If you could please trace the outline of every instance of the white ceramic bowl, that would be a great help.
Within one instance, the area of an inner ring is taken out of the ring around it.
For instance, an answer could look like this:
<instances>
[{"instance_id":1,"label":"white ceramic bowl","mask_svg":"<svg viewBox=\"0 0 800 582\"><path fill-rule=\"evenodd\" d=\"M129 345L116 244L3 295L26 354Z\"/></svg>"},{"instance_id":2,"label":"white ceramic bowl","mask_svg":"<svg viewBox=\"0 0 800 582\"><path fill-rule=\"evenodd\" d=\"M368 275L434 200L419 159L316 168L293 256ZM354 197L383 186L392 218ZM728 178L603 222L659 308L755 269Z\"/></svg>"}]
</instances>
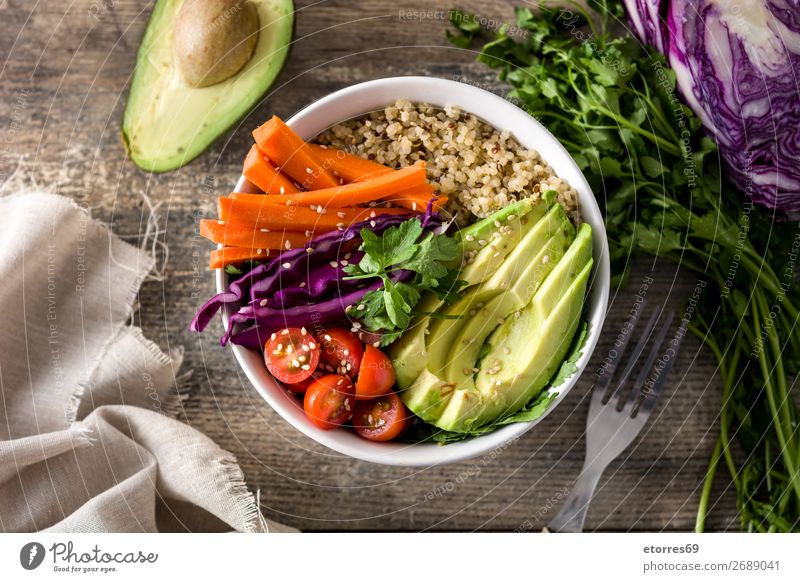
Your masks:
<instances>
[{"instance_id":1,"label":"white ceramic bowl","mask_svg":"<svg viewBox=\"0 0 800 582\"><path fill-rule=\"evenodd\" d=\"M305 108L287 122L303 139L311 139L335 123L379 109L399 98L428 103L440 107L455 105L479 117L499 130L509 129L523 146L537 150L561 178L566 180L577 190L583 219L592 226L595 264L588 301L589 335L575 373L558 388L559 396L552 402L545 416L574 385L586 366L598 340L607 308L610 280L608 248L603 219L596 200L579 168L558 140L536 120L522 110L499 96L470 85L443 79L423 77L393 77L366 82L335 92ZM491 451L515 439L538 423L545 415L532 422L512 424L483 436L444 446L434 444L378 443L365 440L350 430L322 430L311 423L304 413L301 400L281 388L268 372L259 352L233 345L232 350L246 375L267 403L295 428L314 440L345 455L377 463L400 466L425 466L462 461ZM223 270L218 270L216 276L217 292L226 291L228 282ZM242 177L237 184L236 191L257 191ZM222 314L225 325L234 309L230 308Z\"/></svg>"}]
</instances>

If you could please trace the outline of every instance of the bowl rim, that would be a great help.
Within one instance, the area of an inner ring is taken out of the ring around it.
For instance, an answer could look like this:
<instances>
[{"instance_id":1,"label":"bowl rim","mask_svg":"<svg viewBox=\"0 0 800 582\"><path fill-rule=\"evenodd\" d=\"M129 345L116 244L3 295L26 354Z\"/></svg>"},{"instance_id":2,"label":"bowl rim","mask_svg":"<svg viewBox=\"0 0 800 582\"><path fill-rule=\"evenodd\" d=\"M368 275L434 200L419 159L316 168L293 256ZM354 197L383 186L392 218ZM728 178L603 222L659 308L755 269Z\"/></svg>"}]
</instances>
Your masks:
<instances>
[{"instance_id":1,"label":"bowl rim","mask_svg":"<svg viewBox=\"0 0 800 582\"><path fill-rule=\"evenodd\" d=\"M582 216L593 228L593 256L595 263L589 284L588 315L589 330L582 354L576 363L577 370L559 386L558 395L541 416L533 421L510 424L487 434L443 446L433 443L375 443L362 438L349 431L325 431L312 424L303 414L301 401L280 386L268 372L258 352L231 344L236 361L260 396L288 423L308 437L332 450L347 456L379 464L409 467L423 467L464 461L506 446L520 437L550 414L577 382L585 370L601 335L610 293L610 269L608 245L604 223L596 198L576 163L563 146L537 119L500 96L474 85L436 77L402 76L371 80L340 89L312 103L293 115L286 123L307 140L334 124L373 111L378 105L363 107L362 112L333 119L324 119L324 111L342 102L353 108L370 101L375 94L396 95L382 102L384 106L399 97L443 107L450 104L476 116L496 129L503 130L486 116L475 113L474 108L501 112L496 117L506 117L516 140L521 127L525 127L546 143L524 143L526 147L536 149L549 164L558 156L561 166L556 173L560 177L570 173L569 183L578 193ZM228 278L223 269L217 269L215 275L217 293L227 290ZM253 186L241 175L234 191L246 191ZM230 305L222 309L222 324L227 327L229 318L235 310ZM436 97L454 94L468 97L458 102ZM432 98L412 99L406 95L416 92L431 94Z\"/></svg>"}]
</instances>

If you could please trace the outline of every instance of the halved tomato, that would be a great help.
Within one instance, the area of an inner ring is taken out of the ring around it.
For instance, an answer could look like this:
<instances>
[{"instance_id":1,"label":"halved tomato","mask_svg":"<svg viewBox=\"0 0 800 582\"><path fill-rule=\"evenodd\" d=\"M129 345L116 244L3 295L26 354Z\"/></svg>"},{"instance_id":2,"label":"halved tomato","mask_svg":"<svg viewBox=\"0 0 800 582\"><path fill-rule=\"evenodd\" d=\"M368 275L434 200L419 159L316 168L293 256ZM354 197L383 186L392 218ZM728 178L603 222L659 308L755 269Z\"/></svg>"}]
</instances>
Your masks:
<instances>
[{"instance_id":1,"label":"halved tomato","mask_svg":"<svg viewBox=\"0 0 800 582\"><path fill-rule=\"evenodd\" d=\"M393 391L373 399L357 401L352 422L357 433L368 440L384 442L393 439L402 433L410 419L410 415L401 400Z\"/></svg>"},{"instance_id":2,"label":"halved tomato","mask_svg":"<svg viewBox=\"0 0 800 582\"><path fill-rule=\"evenodd\" d=\"M333 372L354 377L358 372L364 350L364 345L354 333L342 328L331 328L319 335L322 346L320 362L322 368L329 372Z\"/></svg>"},{"instance_id":3,"label":"halved tomato","mask_svg":"<svg viewBox=\"0 0 800 582\"><path fill-rule=\"evenodd\" d=\"M300 382L310 377L318 366L320 355L320 347L315 339L303 328L287 328L272 334L264 349L264 357L267 368L274 377L280 381L289 384Z\"/></svg>"},{"instance_id":4,"label":"halved tomato","mask_svg":"<svg viewBox=\"0 0 800 582\"><path fill-rule=\"evenodd\" d=\"M323 429L332 429L344 423L352 417L355 401L355 389L350 379L346 376L335 374L329 374L321 377L313 381L306 391L304 399L304 410L313 423Z\"/></svg>"},{"instance_id":5,"label":"halved tomato","mask_svg":"<svg viewBox=\"0 0 800 582\"><path fill-rule=\"evenodd\" d=\"M367 345L359 369L356 387L356 396L358 400L374 398L387 393L395 383L396 377L391 360L379 349L371 345Z\"/></svg>"}]
</instances>

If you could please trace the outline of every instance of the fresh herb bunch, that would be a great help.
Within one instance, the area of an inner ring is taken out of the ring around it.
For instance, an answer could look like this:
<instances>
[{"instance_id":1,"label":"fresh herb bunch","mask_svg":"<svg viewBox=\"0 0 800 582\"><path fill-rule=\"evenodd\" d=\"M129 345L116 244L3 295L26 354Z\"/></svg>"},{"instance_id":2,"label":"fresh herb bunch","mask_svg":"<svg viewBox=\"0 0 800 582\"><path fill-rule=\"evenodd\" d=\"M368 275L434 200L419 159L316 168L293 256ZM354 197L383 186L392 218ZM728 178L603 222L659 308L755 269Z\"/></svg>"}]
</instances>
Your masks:
<instances>
[{"instance_id":1,"label":"fresh herb bunch","mask_svg":"<svg viewBox=\"0 0 800 582\"><path fill-rule=\"evenodd\" d=\"M385 230L380 237L367 228L361 230L362 243L358 249L365 253L359 263L347 265L344 269L347 275L346 279L361 279L380 278L383 282L383 288L366 293L361 301L350 310L350 316L359 320L368 331L381 332L381 345L388 345L398 338L407 327L415 314L414 309L424 291L431 291L448 302L457 298L459 289L464 283L458 279L461 252L459 242L445 234L428 233L423 237L423 228L419 219L414 218ZM413 279L406 281L392 279L392 274L402 271L413 273ZM458 263L454 268L450 267L454 262Z\"/></svg>"},{"instance_id":2,"label":"fresh herb bunch","mask_svg":"<svg viewBox=\"0 0 800 582\"><path fill-rule=\"evenodd\" d=\"M495 32L483 32L473 16L453 11L450 18L457 31L447 35L455 45L466 49L477 40L485 42L477 60L499 71L499 78L512 86L508 97L541 121L561 141L580 166L598 197L605 200L605 217L616 284L625 282L630 255L644 253L672 260L700 274L708 283L689 328L715 354L724 390L719 437L710 462L699 503L696 530L703 531L714 477L720 463L726 466L736 490L742 526L747 531L798 531L800 525L800 440L797 408L790 392L800 364L800 341L796 271L800 234L797 223L777 222L746 199L747 184L728 184L722 174L716 145L703 133L699 119L681 101L675 90L675 78L662 56L624 32L622 7L618 2L590 1L589 11L576 5L566 9L516 9L516 26L528 34L519 42L507 36L505 28ZM733 454L736 440L743 454Z\"/></svg>"}]
</instances>

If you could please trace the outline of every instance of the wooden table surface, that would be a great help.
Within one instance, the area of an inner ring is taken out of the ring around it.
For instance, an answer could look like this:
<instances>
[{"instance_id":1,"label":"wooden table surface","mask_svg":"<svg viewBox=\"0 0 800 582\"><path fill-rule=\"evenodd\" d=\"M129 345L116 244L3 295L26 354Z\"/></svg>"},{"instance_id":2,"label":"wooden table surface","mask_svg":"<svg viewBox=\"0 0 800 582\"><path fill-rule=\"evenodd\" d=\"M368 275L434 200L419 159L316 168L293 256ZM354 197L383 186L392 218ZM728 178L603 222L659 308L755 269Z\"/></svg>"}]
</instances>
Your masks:
<instances>
[{"instance_id":1,"label":"wooden table surface","mask_svg":"<svg viewBox=\"0 0 800 582\"><path fill-rule=\"evenodd\" d=\"M581 467L584 454L583 433L592 373L610 347L644 277L653 269L655 281L648 291L651 308L666 303L678 304L695 287L694 277L670 264L638 260L628 288L614 292L602 340L585 377L546 419L517 442L495 454L464 463L416 470L387 467L342 457L296 432L262 401L238 368L230 351L217 345L218 322L203 337L188 332L185 327L198 306L214 292L211 274L204 269L210 244L196 235L199 220L214 213L214 196L229 192L238 177L252 128L274 113L286 118L320 97L357 82L393 75L457 76L503 89L491 72L473 61L474 54L448 46L444 38L448 1L379 0L298 2L295 46L277 84L254 111L199 158L181 170L162 175L146 174L127 160L118 134L134 57L153 3L130 0L84 0L54 1L0 0L0 177L5 195L25 185L55 191L90 205L96 216L112 224L114 231L133 240L142 232L147 214L142 194L160 207L164 232L159 240L170 247L164 282L150 281L142 286L136 322L165 349L185 347L185 370L193 369L191 397L186 401L182 419L237 455L251 490L261 490L262 509L268 517L305 530L417 531L422 530L538 530L553 516ZM720 388L711 356L689 337L652 419L636 442L606 472L587 517L588 530L691 530L703 475L715 441ZM735 496L721 470L712 500L709 529L737 529ZM502 0L459 1L459 5L489 19L510 18L513 4Z\"/></svg>"}]
</instances>

